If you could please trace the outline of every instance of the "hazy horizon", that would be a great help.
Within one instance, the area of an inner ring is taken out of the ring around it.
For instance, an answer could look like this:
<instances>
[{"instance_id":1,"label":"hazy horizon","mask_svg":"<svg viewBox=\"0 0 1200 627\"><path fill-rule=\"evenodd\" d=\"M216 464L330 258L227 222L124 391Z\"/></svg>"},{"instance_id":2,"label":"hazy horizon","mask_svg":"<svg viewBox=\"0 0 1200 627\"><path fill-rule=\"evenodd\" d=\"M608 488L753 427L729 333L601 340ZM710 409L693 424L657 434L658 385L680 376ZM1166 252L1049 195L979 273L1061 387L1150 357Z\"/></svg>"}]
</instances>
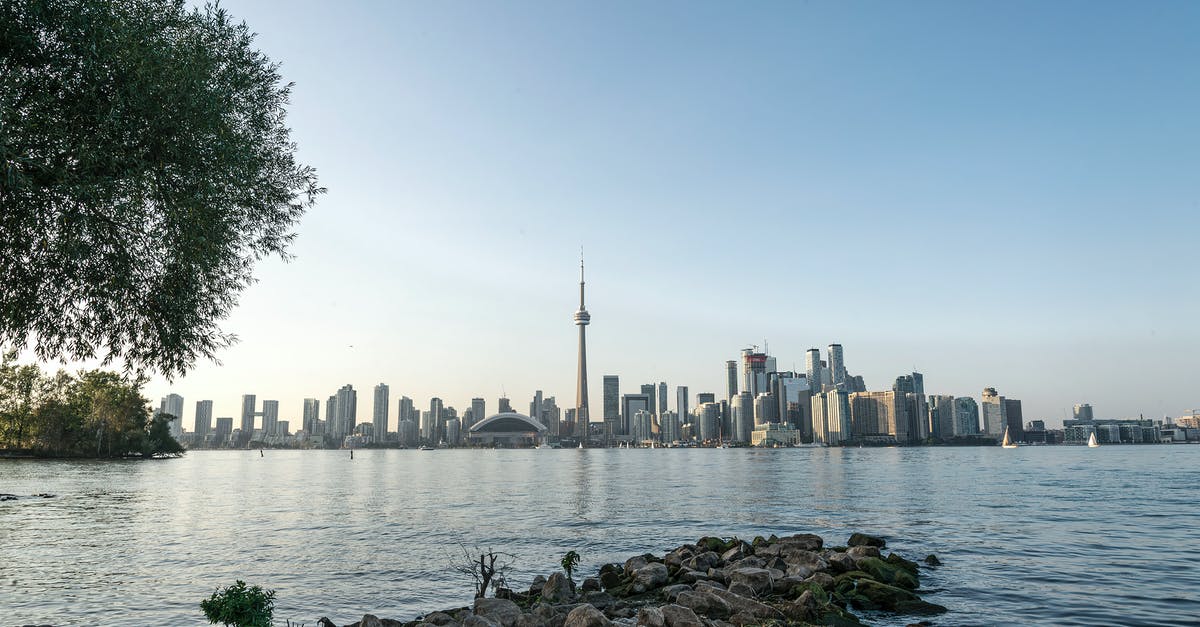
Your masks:
<instances>
[{"instance_id":1,"label":"hazy horizon","mask_svg":"<svg viewBox=\"0 0 1200 627\"><path fill-rule=\"evenodd\" d=\"M154 403L171 391L185 397L184 426L191 431L196 400L213 399L215 416L239 416L242 393L280 401L280 416L298 429L303 397L324 399L348 382L359 391L359 422L370 421L373 385L391 386L390 429L402 394L424 410L433 395L462 411L479 395L493 412L502 388L520 412L539 388L565 409L574 406L578 256L582 245L587 258L589 385L593 420L600 418L603 374L619 374L624 394L652 381L677 386L724 396L724 362L749 345L767 342L781 369L804 370L804 349L842 343L848 370L879 391L914 369L924 374L927 393L978 397L985 386L1022 401L1024 418L1058 425L1075 403L1092 403L1097 418L1179 416L1200 404L1195 363L1200 345L1197 238L1200 233L1200 39L1200 3L833 3L332 3L229 0L220 5L259 34L257 44L295 84L288 118L303 162L315 166L328 192L300 223L292 264L267 259L223 328L242 341L172 384L156 376L144 390Z\"/></svg>"}]
</instances>

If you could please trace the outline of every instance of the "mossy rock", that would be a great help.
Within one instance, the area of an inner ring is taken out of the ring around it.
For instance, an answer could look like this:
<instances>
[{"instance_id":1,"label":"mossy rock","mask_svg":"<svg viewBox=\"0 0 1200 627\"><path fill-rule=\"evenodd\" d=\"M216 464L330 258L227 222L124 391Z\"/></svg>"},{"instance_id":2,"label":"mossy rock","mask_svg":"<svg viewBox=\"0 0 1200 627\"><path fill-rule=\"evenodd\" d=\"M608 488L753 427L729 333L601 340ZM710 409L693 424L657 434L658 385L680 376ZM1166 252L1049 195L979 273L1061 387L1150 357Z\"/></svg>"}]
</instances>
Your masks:
<instances>
[{"instance_id":1,"label":"mossy rock","mask_svg":"<svg viewBox=\"0 0 1200 627\"><path fill-rule=\"evenodd\" d=\"M863 579L872 579L872 576L866 572L855 570L840 574L834 577L834 590L839 593L844 593L849 590L853 590L857 581Z\"/></svg>"},{"instance_id":2,"label":"mossy rock","mask_svg":"<svg viewBox=\"0 0 1200 627\"><path fill-rule=\"evenodd\" d=\"M890 564L903 568L914 576L918 576L919 571L919 567L916 562L905 559L893 552L887 556L886 561Z\"/></svg>"},{"instance_id":3,"label":"mossy rock","mask_svg":"<svg viewBox=\"0 0 1200 627\"><path fill-rule=\"evenodd\" d=\"M876 581L883 583L913 590L919 587L919 581L916 575L909 571L906 566L893 563L877 558L868 557L857 561L857 567L868 574Z\"/></svg>"},{"instance_id":4,"label":"mossy rock","mask_svg":"<svg viewBox=\"0 0 1200 627\"><path fill-rule=\"evenodd\" d=\"M822 615L818 624L833 627L860 627L864 624L854 614L833 606L830 606L828 610Z\"/></svg>"},{"instance_id":5,"label":"mossy rock","mask_svg":"<svg viewBox=\"0 0 1200 627\"><path fill-rule=\"evenodd\" d=\"M848 546L874 546L880 548L884 548L886 545L886 541L882 538L877 536L873 536L856 532L851 535L847 543Z\"/></svg>"},{"instance_id":6,"label":"mossy rock","mask_svg":"<svg viewBox=\"0 0 1200 627\"><path fill-rule=\"evenodd\" d=\"M722 553L726 550L724 541L719 537L707 537L700 538L696 543L698 547L712 552Z\"/></svg>"},{"instance_id":7,"label":"mossy rock","mask_svg":"<svg viewBox=\"0 0 1200 627\"><path fill-rule=\"evenodd\" d=\"M769 544L768 540L760 536L756 536L753 540L751 544L752 548L757 548L764 545Z\"/></svg>"},{"instance_id":8,"label":"mossy rock","mask_svg":"<svg viewBox=\"0 0 1200 627\"><path fill-rule=\"evenodd\" d=\"M879 610L904 614L917 614L926 615L943 613L947 611L945 607L924 601L916 594L908 590L869 580L860 580L854 593L847 598L853 607L862 610Z\"/></svg>"}]
</instances>

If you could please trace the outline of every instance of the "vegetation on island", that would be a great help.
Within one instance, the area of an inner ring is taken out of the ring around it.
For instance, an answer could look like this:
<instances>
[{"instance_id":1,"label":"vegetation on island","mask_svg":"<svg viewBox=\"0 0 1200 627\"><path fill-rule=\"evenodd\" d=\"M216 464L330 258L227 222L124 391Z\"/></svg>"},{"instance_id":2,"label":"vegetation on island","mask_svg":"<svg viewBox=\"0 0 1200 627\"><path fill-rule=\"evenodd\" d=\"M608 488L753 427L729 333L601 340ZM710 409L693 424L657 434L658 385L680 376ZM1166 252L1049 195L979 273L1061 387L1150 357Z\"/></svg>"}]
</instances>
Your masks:
<instances>
[{"instance_id":1,"label":"vegetation on island","mask_svg":"<svg viewBox=\"0 0 1200 627\"><path fill-rule=\"evenodd\" d=\"M84 370L74 375L62 370L52 374L44 372L36 365L20 365L15 362L15 352L9 352L0 359L0 449L42 456L69 457L157 457L180 455L184 449L170 434L170 423L175 417L151 412L148 400L141 395L142 379L103 370Z\"/></svg>"},{"instance_id":2,"label":"vegetation on island","mask_svg":"<svg viewBox=\"0 0 1200 627\"><path fill-rule=\"evenodd\" d=\"M298 162L285 115L291 87L279 74L279 65L253 46L254 33L213 3L196 9L183 0L0 0L0 263L0 347L32 348L40 360L100 358L134 372L158 371L170 378L185 373L200 358L212 359L237 338L218 327L253 278L254 263L272 254L287 259L297 221L321 193L314 169ZM86 409L49 404L45 412L65 412L71 418L46 419L63 430L46 444L56 450L76 450L76 422L144 421L133 410L94 409L132 405L135 392L113 382L93 383L96 373L78 386L55 384L57 402L66 403L74 387L101 387L118 397L88 401ZM116 438L138 431L113 425L100 429L99 450L115 452L134 445ZM29 433L15 425L6 442L23 444ZM54 429L38 429L39 439Z\"/></svg>"}]
</instances>

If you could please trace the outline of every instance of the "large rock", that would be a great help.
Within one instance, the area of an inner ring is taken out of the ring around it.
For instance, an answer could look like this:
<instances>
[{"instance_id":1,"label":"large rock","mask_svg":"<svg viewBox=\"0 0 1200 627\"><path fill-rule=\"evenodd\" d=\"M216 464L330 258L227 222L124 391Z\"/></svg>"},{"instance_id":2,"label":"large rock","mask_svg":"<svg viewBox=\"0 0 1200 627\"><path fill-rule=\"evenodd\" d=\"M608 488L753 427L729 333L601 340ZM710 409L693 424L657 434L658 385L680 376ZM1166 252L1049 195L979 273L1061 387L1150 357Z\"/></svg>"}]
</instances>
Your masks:
<instances>
[{"instance_id":1,"label":"large rock","mask_svg":"<svg viewBox=\"0 0 1200 627\"><path fill-rule=\"evenodd\" d=\"M472 614L464 619L462 622L462 627L500 627L499 623L486 617Z\"/></svg>"},{"instance_id":2,"label":"large rock","mask_svg":"<svg viewBox=\"0 0 1200 627\"><path fill-rule=\"evenodd\" d=\"M589 577L584 579L580 588L581 592L598 591L602 589L601 584L599 579L595 577Z\"/></svg>"},{"instance_id":3,"label":"large rock","mask_svg":"<svg viewBox=\"0 0 1200 627\"><path fill-rule=\"evenodd\" d=\"M886 541L881 537L860 533L853 533L850 537L847 543L847 547L862 546L873 546L878 548L882 548L886 547Z\"/></svg>"},{"instance_id":4,"label":"large rock","mask_svg":"<svg viewBox=\"0 0 1200 627\"><path fill-rule=\"evenodd\" d=\"M616 599L611 595L605 592L597 591L593 591L584 594L580 599L583 603L591 605L603 611L617 603Z\"/></svg>"},{"instance_id":5,"label":"large rock","mask_svg":"<svg viewBox=\"0 0 1200 627\"><path fill-rule=\"evenodd\" d=\"M540 593L547 580L543 575L536 575L532 581L528 593L531 595Z\"/></svg>"},{"instance_id":6,"label":"large rock","mask_svg":"<svg viewBox=\"0 0 1200 627\"><path fill-rule=\"evenodd\" d=\"M668 568L665 564L654 562L645 565L634 572L634 577L632 588L634 593L638 594L655 589L664 585L668 582L669 578Z\"/></svg>"},{"instance_id":7,"label":"large rock","mask_svg":"<svg viewBox=\"0 0 1200 627\"><path fill-rule=\"evenodd\" d=\"M855 570L856 566L855 560L849 555L845 553L835 553L829 556L828 561L831 571L835 573L842 573Z\"/></svg>"},{"instance_id":8,"label":"large rock","mask_svg":"<svg viewBox=\"0 0 1200 627\"><path fill-rule=\"evenodd\" d=\"M619 573L611 570L609 571L601 571L600 576L600 583L605 590L609 590L620 587L624 584L624 581Z\"/></svg>"},{"instance_id":9,"label":"large rock","mask_svg":"<svg viewBox=\"0 0 1200 627\"><path fill-rule=\"evenodd\" d=\"M584 604L575 608L568 614L564 623L564 627L609 627L613 624L601 611L589 604Z\"/></svg>"},{"instance_id":10,"label":"large rock","mask_svg":"<svg viewBox=\"0 0 1200 627\"><path fill-rule=\"evenodd\" d=\"M707 627L696 614L692 609L675 604L671 604L659 608L663 615L666 627Z\"/></svg>"},{"instance_id":11,"label":"large rock","mask_svg":"<svg viewBox=\"0 0 1200 627\"><path fill-rule=\"evenodd\" d=\"M543 586L541 591L541 595L544 602L552 604L556 604L570 602L574 597L573 587L567 577L561 572L554 572L547 580Z\"/></svg>"},{"instance_id":12,"label":"large rock","mask_svg":"<svg viewBox=\"0 0 1200 627\"><path fill-rule=\"evenodd\" d=\"M904 588L914 591L919 585L918 578L903 565L893 564L878 558L866 557L856 562L857 569L866 573L879 582Z\"/></svg>"},{"instance_id":13,"label":"large rock","mask_svg":"<svg viewBox=\"0 0 1200 627\"><path fill-rule=\"evenodd\" d=\"M910 591L867 579L858 580L854 594L848 596L851 603L856 609L867 610L881 610L905 614L938 614L948 611L945 607L935 604L926 602Z\"/></svg>"},{"instance_id":14,"label":"large rock","mask_svg":"<svg viewBox=\"0 0 1200 627\"><path fill-rule=\"evenodd\" d=\"M636 624L640 627L666 627L665 617L661 609L651 606L647 606L639 609Z\"/></svg>"},{"instance_id":15,"label":"large rock","mask_svg":"<svg viewBox=\"0 0 1200 627\"><path fill-rule=\"evenodd\" d=\"M872 557L877 558L882 557L878 547L867 545L860 545L847 548L846 555L850 556L856 563L863 558Z\"/></svg>"},{"instance_id":16,"label":"large rock","mask_svg":"<svg viewBox=\"0 0 1200 627\"><path fill-rule=\"evenodd\" d=\"M650 562L644 555L642 556L635 556L627 560L624 564L624 573L626 576L630 576L639 569L645 566Z\"/></svg>"},{"instance_id":17,"label":"large rock","mask_svg":"<svg viewBox=\"0 0 1200 627\"><path fill-rule=\"evenodd\" d=\"M711 568L719 566L722 562L720 554L710 551L706 551L683 561L683 567L700 572L706 572Z\"/></svg>"},{"instance_id":18,"label":"large rock","mask_svg":"<svg viewBox=\"0 0 1200 627\"><path fill-rule=\"evenodd\" d=\"M426 615L422 620L427 623L440 626L457 625L459 624L455 618L444 612L434 612ZM365 623L362 627L366 627Z\"/></svg>"},{"instance_id":19,"label":"large rock","mask_svg":"<svg viewBox=\"0 0 1200 627\"><path fill-rule=\"evenodd\" d=\"M732 613L728 603L714 594L712 589L699 589L691 592L682 592L677 596L676 603L681 606L691 609L697 614L709 618L726 618Z\"/></svg>"},{"instance_id":20,"label":"large rock","mask_svg":"<svg viewBox=\"0 0 1200 627\"><path fill-rule=\"evenodd\" d=\"M758 619L767 620L784 619L782 613L770 606L756 600L728 591L716 589L709 589L708 593L724 601L732 613L739 613L748 614Z\"/></svg>"},{"instance_id":21,"label":"large rock","mask_svg":"<svg viewBox=\"0 0 1200 627\"><path fill-rule=\"evenodd\" d=\"M709 575L705 572L696 571L684 568L677 575L679 580L686 583L695 583L699 581L704 581L710 579Z\"/></svg>"},{"instance_id":22,"label":"large rock","mask_svg":"<svg viewBox=\"0 0 1200 627\"><path fill-rule=\"evenodd\" d=\"M774 578L771 571L767 569L757 568L740 568L730 573L730 583L741 583L746 585L760 595L771 591Z\"/></svg>"},{"instance_id":23,"label":"large rock","mask_svg":"<svg viewBox=\"0 0 1200 627\"><path fill-rule=\"evenodd\" d=\"M674 602L677 596L680 592L689 591L693 589L691 585L685 584L673 584L675 585L666 586L659 591L663 598L670 602Z\"/></svg>"},{"instance_id":24,"label":"large rock","mask_svg":"<svg viewBox=\"0 0 1200 627\"><path fill-rule=\"evenodd\" d=\"M506 599L484 598L477 598L474 604L474 614L488 619L504 627L514 627L522 612L521 608L515 603Z\"/></svg>"},{"instance_id":25,"label":"large rock","mask_svg":"<svg viewBox=\"0 0 1200 627\"><path fill-rule=\"evenodd\" d=\"M786 547L796 549L812 551L817 551L821 549L823 545L823 540L819 535L811 534L797 534L792 536L782 538L777 541L777 543Z\"/></svg>"}]
</instances>

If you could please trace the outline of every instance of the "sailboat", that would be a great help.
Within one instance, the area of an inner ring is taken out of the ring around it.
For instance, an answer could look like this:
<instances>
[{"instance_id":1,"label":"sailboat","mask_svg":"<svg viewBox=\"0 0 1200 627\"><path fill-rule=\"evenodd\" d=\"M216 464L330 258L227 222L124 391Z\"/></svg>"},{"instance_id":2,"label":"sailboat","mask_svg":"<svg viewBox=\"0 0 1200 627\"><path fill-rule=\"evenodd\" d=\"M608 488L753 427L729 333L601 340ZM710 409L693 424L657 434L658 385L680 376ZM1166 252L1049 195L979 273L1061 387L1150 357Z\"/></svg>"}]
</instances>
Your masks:
<instances>
[{"instance_id":1,"label":"sailboat","mask_svg":"<svg viewBox=\"0 0 1200 627\"><path fill-rule=\"evenodd\" d=\"M1007 427L1006 427L1001 445L1004 449L1014 449L1018 447L1017 443L1012 442L1009 436L1009 431Z\"/></svg>"},{"instance_id":2,"label":"sailboat","mask_svg":"<svg viewBox=\"0 0 1200 627\"><path fill-rule=\"evenodd\" d=\"M1095 432L1091 432L1087 444L1088 448L1094 448L1101 447L1096 437Z\"/></svg>"}]
</instances>

